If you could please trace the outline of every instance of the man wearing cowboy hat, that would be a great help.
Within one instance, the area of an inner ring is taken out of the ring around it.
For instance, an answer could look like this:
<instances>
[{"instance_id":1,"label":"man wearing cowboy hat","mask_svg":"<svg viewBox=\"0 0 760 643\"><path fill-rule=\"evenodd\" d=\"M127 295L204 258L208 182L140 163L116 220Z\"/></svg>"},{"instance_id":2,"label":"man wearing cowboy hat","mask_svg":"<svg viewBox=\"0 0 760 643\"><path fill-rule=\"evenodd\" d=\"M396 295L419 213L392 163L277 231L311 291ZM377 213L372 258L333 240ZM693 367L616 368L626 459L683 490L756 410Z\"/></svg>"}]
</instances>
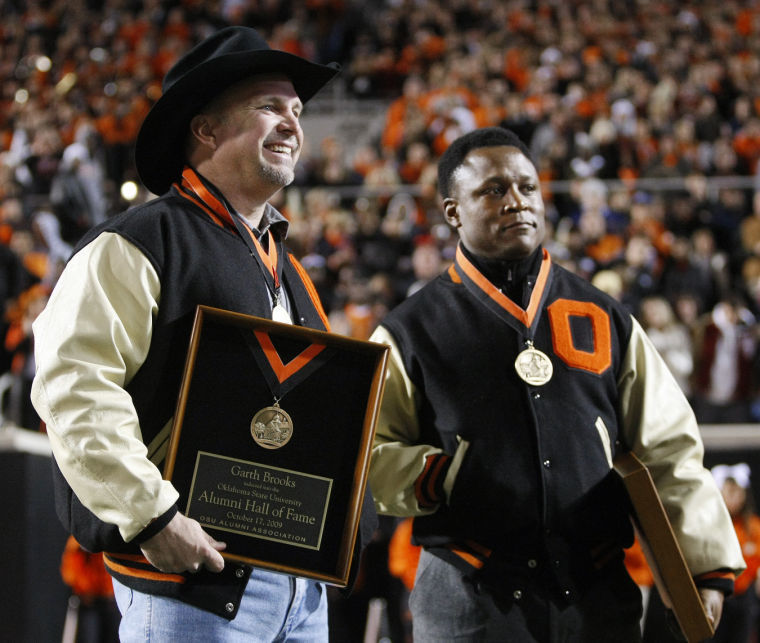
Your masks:
<instances>
[{"instance_id":1,"label":"man wearing cowboy hat","mask_svg":"<svg viewBox=\"0 0 760 643\"><path fill-rule=\"evenodd\" d=\"M304 104L337 73L337 67L321 65L272 48L252 28L230 27L213 34L182 57L166 75L162 95L144 121L136 144L136 164L142 182L161 197L114 217L86 234L53 290L48 306L35 323L37 373L31 398L46 424L54 455L58 514L85 549L103 552L123 617L119 632L123 641L230 640L327 640L326 595L322 584L223 561L223 545L203 530L199 523L177 511L178 492L160 474L196 306L205 305L327 330L326 316L304 269L281 246L289 223L267 200L292 181L304 138L299 119ZM367 503L360 541L372 534L375 518Z\"/></svg>"}]
</instances>

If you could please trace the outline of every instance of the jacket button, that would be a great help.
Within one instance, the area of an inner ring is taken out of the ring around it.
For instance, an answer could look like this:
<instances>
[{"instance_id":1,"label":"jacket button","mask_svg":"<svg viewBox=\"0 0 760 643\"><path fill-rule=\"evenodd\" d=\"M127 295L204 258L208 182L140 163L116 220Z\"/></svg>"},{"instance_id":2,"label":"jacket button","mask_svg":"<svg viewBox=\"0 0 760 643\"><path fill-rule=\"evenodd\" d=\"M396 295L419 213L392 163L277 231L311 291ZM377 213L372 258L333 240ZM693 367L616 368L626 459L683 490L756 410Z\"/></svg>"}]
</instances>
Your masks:
<instances>
[{"instance_id":1,"label":"jacket button","mask_svg":"<svg viewBox=\"0 0 760 643\"><path fill-rule=\"evenodd\" d=\"M232 613L233 612L235 608L234 604L230 602L225 605L225 609L228 613Z\"/></svg>"},{"instance_id":2,"label":"jacket button","mask_svg":"<svg viewBox=\"0 0 760 643\"><path fill-rule=\"evenodd\" d=\"M551 468L552 464L552 463L551 459L546 458L542 463L545 468Z\"/></svg>"},{"instance_id":3,"label":"jacket button","mask_svg":"<svg viewBox=\"0 0 760 643\"><path fill-rule=\"evenodd\" d=\"M513 593L513 597L515 600L519 600L522 598L522 594L521 590L515 590Z\"/></svg>"},{"instance_id":4,"label":"jacket button","mask_svg":"<svg viewBox=\"0 0 760 643\"><path fill-rule=\"evenodd\" d=\"M527 563L528 567L532 569L536 568L537 566L537 561L534 559L529 559Z\"/></svg>"},{"instance_id":5,"label":"jacket button","mask_svg":"<svg viewBox=\"0 0 760 643\"><path fill-rule=\"evenodd\" d=\"M237 578L241 578L243 577L245 573L244 569L240 568L238 568L237 570L236 568L235 574Z\"/></svg>"}]
</instances>

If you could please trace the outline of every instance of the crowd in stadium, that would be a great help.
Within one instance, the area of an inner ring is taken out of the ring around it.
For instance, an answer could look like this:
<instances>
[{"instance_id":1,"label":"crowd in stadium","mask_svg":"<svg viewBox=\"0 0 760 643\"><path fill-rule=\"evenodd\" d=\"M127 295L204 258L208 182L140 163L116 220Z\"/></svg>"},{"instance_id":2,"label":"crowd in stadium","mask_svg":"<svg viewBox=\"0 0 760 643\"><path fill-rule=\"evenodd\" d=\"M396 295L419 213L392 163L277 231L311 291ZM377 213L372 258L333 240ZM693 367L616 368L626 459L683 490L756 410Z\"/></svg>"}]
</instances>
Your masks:
<instances>
[{"instance_id":1,"label":"crowd in stadium","mask_svg":"<svg viewBox=\"0 0 760 643\"><path fill-rule=\"evenodd\" d=\"M477 127L503 124L527 142L540 172L547 209L547 246L554 260L584 276L625 303L645 326L704 423L760 421L758 366L760 331L760 179L760 4L751 1L529 0L301 0L36 0L0 4L0 297L4 303L0 373L9 374L3 419L34 430L40 424L26 398L33 371L31 325L81 235L92 226L150 196L139 184L130 196L121 187L137 178L132 162L133 145L141 121L161 91L161 79L179 55L217 27L244 23L263 31L272 46L321 62L339 61L344 68L333 90L344 98L385 104L381 135L362 145L333 136L312 142L301 162L297 179L276 204L292 221L288 242L316 283L335 331L365 339L387 311L448 266L457 240L443 219L436 193L436 159L455 137Z\"/></svg>"},{"instance_id":2,"label":"crowd in stadium","mask_svg":"<svg viewBox=\"0 0 760 643\"><path fill-rule=\"evenodd\" d=\"M760 9L752 2L564 2L410 1L362 3L334 0L247 2L53 0L3 4L0 26L2 88L0 118L0 236L4 270L0 293L6 304L5 369L25 379L31 372L29 324L83 231L130 205L120 186L136 179L131 151L140 122L161 90L160 80L180 53L222 24L244 23L265 31L272 45L322 62L341 62L340 96L385 101L384 127L377 139L357 146L333 136L314 142L302 160L297 180L277 204L292 220L289 244L314 276L335 330L364 339L387 310L448 265L456 238L443 221L435 190L435 160L451 140L476 126L503 125L515 131L529 144L542 179L551 233L546 243L554 258L622 299L651 332L705 422L741 422L755 418L756 317L760 298L760 198L755 198L754 182L760 150ZM22 426L35 421L21 399L12 413ZM733 346L732 359L715 360L717 342ZM151 198L138 184L133 200Z\"/></svg>"}]
</instances>

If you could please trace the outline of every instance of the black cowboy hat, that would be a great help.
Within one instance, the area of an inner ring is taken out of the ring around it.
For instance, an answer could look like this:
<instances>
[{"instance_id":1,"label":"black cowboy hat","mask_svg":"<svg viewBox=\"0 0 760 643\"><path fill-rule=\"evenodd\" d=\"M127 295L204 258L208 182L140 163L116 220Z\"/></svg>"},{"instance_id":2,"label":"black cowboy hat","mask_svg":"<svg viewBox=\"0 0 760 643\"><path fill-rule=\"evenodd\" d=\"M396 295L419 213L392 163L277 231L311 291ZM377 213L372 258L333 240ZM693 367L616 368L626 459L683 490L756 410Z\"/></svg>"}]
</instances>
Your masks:
<instances>
[{"instance_id":1,"label":"black cowboy hat","mask_svg":"<svg viewBox=\"0 0 760 643\"><path fill-rule=\"evenodd\" d=\"M153 106L143 122L136 141L135 162L139 177L146 187L156 194L163 194L181 174L184 161L184 143L190 120L212 99L237 82L257 73L282 73L290 79L301 101L305 103L339 72L337 63L322 65L283 51L273 50L256 30L241 26L234 26L222 29L201 42L179 59L167 73L162 84L162 96Z\"/></svg>"}]
</instances>

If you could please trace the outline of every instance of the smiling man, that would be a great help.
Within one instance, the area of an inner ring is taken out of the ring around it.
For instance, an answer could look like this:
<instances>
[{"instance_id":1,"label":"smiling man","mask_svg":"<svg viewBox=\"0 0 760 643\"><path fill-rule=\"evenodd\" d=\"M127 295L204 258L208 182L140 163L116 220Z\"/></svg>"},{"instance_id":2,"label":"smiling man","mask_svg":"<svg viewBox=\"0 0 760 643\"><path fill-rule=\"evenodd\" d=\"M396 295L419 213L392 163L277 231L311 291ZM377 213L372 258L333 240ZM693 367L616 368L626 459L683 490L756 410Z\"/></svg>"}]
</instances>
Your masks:
<instances>
[{"instance_id":1,"label":"smiling man","mask_svg":"<svg viewBox=\"0 0 760 643\"><path fill-rule=\"evenodd\" d=\"M703 449L695 419L683 394L635 319L610 297L554 263L543 246L545 212L537 172L526 146L509 130L488 127L465 135L452 143L439 162L439 188L447 221L458 231L460 241L453 266L386 316L371 338L391 345L391 358L372 457L370 482L379 513L414 517L413 539L423 548L410 601L415 642L484 641L628 643L640 640L641 595L623 566L623 549L633 543L623 492L611 470L615 455L630 449L649 466L710 617L718 624L724 595L731 592L735 573L745 567L732 525L710 473L702 465Z\"/></svg>"},{"instance_id":2,"label":"smiling man","mask_svg":"<svg viewBox=\"0 0 760 643\"><path fill-rule=\"evenodd\" d=\"M215 33L180 58L164 79L163 93L142 124L136 147L136 165L143 183L160 197L114 217L85 236L60 278L47 307L34 325L37 368L32 401L46 424L54 454L57 510L65 525L88 551L103 551L121 613L120 637L123 642L327 641L326 593L323 584L223 560L224 543L215 541L197 522L179 512L177 491L161 474L196 307L200 304L327 331L326 316L305 271L283 245L289 222L267 200L292 181L304 138L299 119L306 102L337 74L337 69L270 48L254 29L233 26ZM376 520L371 501L366 503L359 540L372 534ZM209 431L229 430L212 424Z\"/></svg>"}]
</instances>

